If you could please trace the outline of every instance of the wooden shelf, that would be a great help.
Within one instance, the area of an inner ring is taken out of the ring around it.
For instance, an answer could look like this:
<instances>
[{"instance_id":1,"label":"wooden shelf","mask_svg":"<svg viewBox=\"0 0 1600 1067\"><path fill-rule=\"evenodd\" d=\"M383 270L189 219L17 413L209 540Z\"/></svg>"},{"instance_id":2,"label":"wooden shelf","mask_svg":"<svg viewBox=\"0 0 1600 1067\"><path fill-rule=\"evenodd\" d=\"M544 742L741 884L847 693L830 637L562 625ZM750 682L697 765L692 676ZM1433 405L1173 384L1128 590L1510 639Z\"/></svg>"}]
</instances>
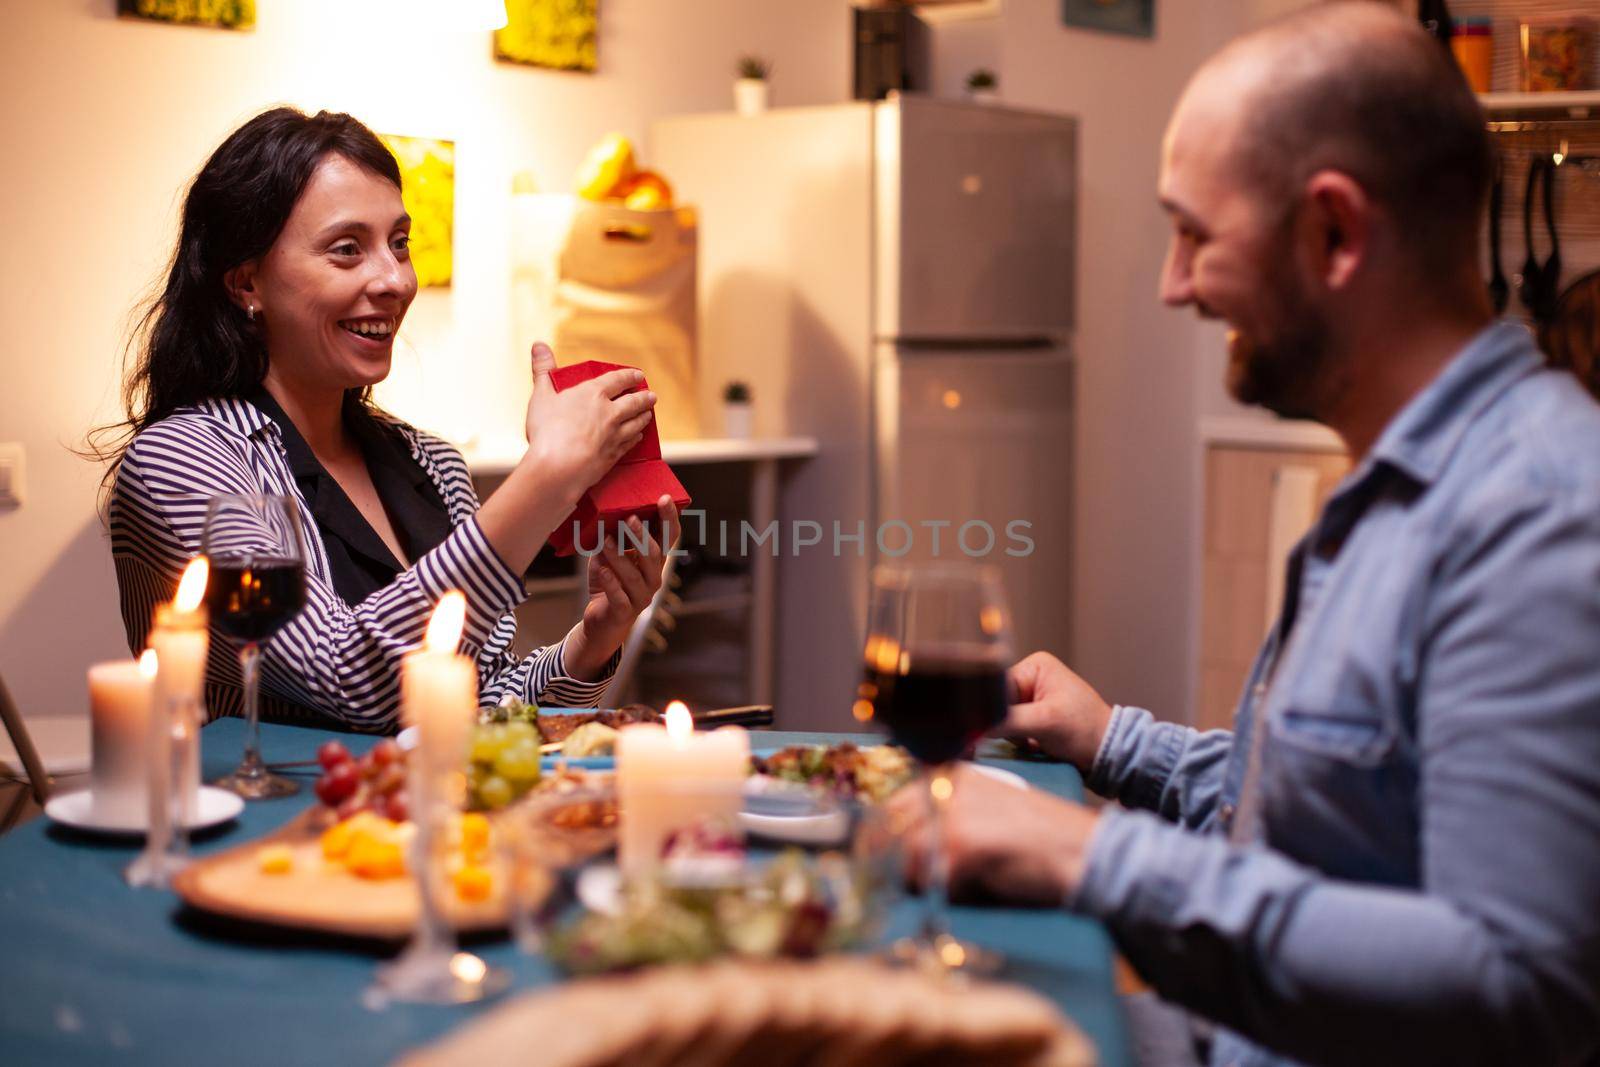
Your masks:
<instances>
[{"instance_id":1,"label":"wooden shelf","mask_svg":"<svg viewBox=\"0 0 1600 1067\"><path fill-rule=\"evenodd\" d=\"M1504 123L1541 122L1600 123L1600 90L1566 92L1495 92L1478 94L1478 99L1488 117L1492 129Z\"/></svg>"}]
</instances>

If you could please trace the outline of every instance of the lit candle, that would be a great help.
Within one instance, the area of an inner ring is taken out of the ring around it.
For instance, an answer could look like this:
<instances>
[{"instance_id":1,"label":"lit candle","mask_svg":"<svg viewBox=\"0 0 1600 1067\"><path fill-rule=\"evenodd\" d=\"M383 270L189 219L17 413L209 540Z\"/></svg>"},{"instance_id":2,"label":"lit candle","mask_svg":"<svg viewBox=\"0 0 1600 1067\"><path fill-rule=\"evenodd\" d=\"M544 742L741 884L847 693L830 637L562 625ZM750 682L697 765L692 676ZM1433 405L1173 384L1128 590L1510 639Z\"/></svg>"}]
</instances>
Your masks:
<instances>
[{"instance_id":1,"label":"lit candle","mask_svg":"<svg viewBox=\"0 0 1600 1067\"><path fill-rule=\"evenodd\" d=\"M197 804L200 775L199 747L196 732L203 718L205 673L208 650L208 613L203 601L209 574L207 557L197 555L186 567L172 603L158 604L148 647L157 654L159 664L154 693L154 707L164 714L172 714L175 707L195 719L180 731L186 746L182 754L181 790L186 817L192 818Z\"/></svg>"},{"instance_id":2,"label":"lit candle","mask_svg":"<svg viewBox=\"0 0 1600 1067\"><path fill-rule=\"evenodd\" d=\"M456 651L464 627L466 607L464 594L452 590L442 596L431 618L422 650L408 654L402 662L401 687L401 711L404 722L418 727L418 751L429 774L461 770L465 757L469 731L477 717L478 681L475 661Z\"/></svg>"},{"instance_id":3,"label":"lit candle","mask_svg":"<svg viewBox=\"0 0 1600 1067\"><path fill-rule=\"evenodd\" d=\"M129 811L142 811L146 803L147 751L152 690L157 669L156 654L147 650L138 662L131 660L105 662L91 666L87 672L91 709L91 804L96 820L127 821Z\"/></svg>"},{"instance_id":4,"label":"lit candle","mask_svg":"<svg viewBox=\"0 0 1600 1067\"><path fill-rule=\"evenodd\" d=\"M742 728L729 726L700 735L694 732L692 719L685 704L674 700L665 711L665 725L635 724L622 728L616 746L618 794L622 811L619 829L619 861L625 875L642 875L658 863L664 846L672 834L706 819L722 819L731 825L740 806L743 783L748 773L749 749L748 735Z\"/></svg>"}]
</instances>

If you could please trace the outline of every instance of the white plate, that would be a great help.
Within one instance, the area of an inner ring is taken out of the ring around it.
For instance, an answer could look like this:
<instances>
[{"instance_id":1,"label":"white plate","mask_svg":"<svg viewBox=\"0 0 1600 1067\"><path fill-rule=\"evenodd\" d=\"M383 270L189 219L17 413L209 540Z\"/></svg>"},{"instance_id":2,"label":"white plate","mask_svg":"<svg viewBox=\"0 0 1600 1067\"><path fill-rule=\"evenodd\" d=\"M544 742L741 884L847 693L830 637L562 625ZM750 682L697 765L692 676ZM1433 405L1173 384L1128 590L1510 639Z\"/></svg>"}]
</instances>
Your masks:
<instances>
[{"instance_id":1,"label":"white plate","mask_svg":"<svg viewBox=\"0 0 1600 1067\"><path fill-rule=\"evenodd\" d=\"M122 812L110 818L94 813L91 790L86 789L53 797L46 802L45 815L53 821L78 830L119 835L143 835L147 830L148 812ZM244 800L233 792L203 785L198 791L197 810L187 828L192 831L206 829L236 818L244 808Z\"/></svg>"},{"instance_id":2,"label":"white plate","mask_svg":"<svg viewBox=\"0 0 1600 1067\"><path fill-rule=\"evenodd\" d=\"M822 846L841 842L847 834L849 826L847 812L836 810L812 814L786 815L741 810L738 821L746 832L766 839L797 844ZM1026 780L1012 771L973 762L970 767L977 772L1019 789L1028 789Z\"/></svg>"},{"instance_id":3,"label":"white plate","mask_svg":"<svg viewBox=\"0 0 1600 1067\"><path fill-rule=\"evenodd\" d=\"M1021 775L1009 770L975 762L968 765L972 770L1019 789L1028 789L1028 783Z\"/></svg>"}]
</instances>

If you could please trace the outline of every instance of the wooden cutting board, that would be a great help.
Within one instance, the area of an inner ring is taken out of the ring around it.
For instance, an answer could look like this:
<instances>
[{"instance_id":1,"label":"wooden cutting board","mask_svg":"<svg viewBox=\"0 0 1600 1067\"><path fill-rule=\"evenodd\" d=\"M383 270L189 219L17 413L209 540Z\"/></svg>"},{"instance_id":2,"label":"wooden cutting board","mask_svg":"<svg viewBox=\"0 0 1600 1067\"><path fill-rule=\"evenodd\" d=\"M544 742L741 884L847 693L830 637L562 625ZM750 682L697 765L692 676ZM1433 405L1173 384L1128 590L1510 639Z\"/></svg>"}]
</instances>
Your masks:
<instances>
[{"instance_id":1,"label":"wooden cutting board","mask_svg":"<svg viewBox=\"0 0 1600 1067\"><path fill-rule=\"evenodd\" d=\"M401 940L415 930L420 902L413 876L376 880L360 878L321 856L320 833L327 826L325 815L313 807L270 835L195 861L175 878L174 889L187 904L202 911L239 920L361 938ZM494 887L487 901L467 904L450 894L446 914L459 931L503 930L509 920L506 861L496 860L493 867ZM278 844L288 845L294 861L289 873L267 874L260 869L260 849Z\"/></svg>"}]
</instances>

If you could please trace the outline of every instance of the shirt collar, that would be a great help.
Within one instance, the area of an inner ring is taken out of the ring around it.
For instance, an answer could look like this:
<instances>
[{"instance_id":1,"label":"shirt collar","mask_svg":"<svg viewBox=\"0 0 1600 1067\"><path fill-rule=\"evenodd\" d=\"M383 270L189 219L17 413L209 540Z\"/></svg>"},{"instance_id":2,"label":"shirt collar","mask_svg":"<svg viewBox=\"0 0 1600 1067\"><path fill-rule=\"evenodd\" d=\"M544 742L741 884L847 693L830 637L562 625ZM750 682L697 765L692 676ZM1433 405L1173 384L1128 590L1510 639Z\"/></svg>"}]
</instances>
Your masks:
<instances>
[{"instance_id":1,"label":"shirt collar","mask_svg":"<svg viewBox=\"0 0 1600 1067\"><path fill-rule=\"evenodd\" d=\"M1492 324L1478 333L1423 390L1408 402L1383 430L1363 466L1369 468L1380 463L1393 467L1424 486L1434 483L1467 430L1483 409L1515 382L1537 370L1544 362L1528 331L1519 324L1501 321Z\"/></svg>"}]
</instances>

